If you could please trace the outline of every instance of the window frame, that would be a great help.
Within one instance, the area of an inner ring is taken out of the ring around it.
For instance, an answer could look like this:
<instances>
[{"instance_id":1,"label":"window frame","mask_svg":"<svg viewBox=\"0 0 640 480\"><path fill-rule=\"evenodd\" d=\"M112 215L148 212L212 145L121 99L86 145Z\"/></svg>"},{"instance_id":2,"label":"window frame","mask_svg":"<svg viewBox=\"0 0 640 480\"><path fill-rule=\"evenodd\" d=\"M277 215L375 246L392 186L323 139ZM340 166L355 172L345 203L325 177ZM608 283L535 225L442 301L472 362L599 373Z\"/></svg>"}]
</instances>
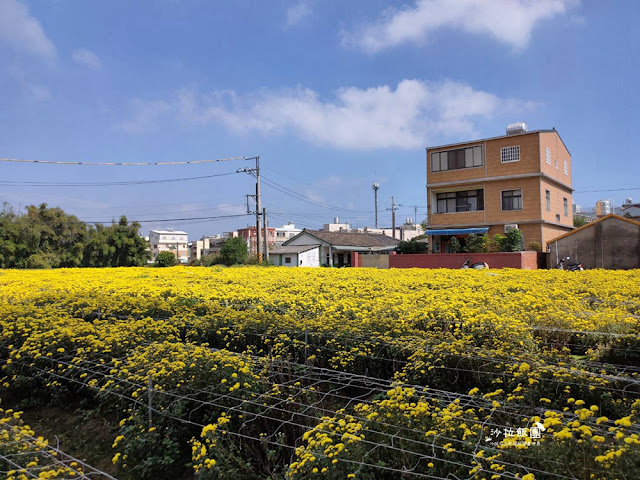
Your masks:
<instances>
[{"instance_id":1,"label":"window frame","mask_svg":"<svg viewBox=\"0 0 640 480\"><path fill-rule=\"evenodd\" d=\"M435 173L440 172L465 169L470 168L480 168L484 166L484 160L483 145L472 145L474 146L440 151L430 153L431 171ZM476 148L479 153L479 162L477 162ZM467 166L468 156L471 160L471 165ZM442 168L443 159L446 163L446 168ZM442 159L442 154L446 154L446 158ZM451 168L451 161L455 165ZM469 156L466 151L471 151ZM449 156L455 152L455 154L451 157ZM437 169L435 168L437 164Z\"/></svg>"},{"instance_id":2,"label":"window frame","mask_svg":"<svg viewBox=\"0 0 640 480\"><path fill-rule=\"evenodd\" d=\"M551 210L551 191L545 189L545 197L546 207L546 211L550 212Z\"/></svg>"},{"instance_id":3,"label":"window frame","mask_svg":"<svg viewBox=\"0 0 640 480\"><path fill-rule=\"evenodd\" d=\"M550 148L546 147L545 148L545 160L546 164L551 165L551 152Z\"/></svg>"},{"instance_id":4,"label":"window frame","mask_svg":"<svg viewBox=\"0 0 640 480\"><path fill-rule=\"evenodd\" d=\"M568 217L568 199L567 197L563 197L563 212L565 217Z\"/></svg>"},{"instance_id":5,"label":"window frame","mask_svg":"<svg viewBox=\"0 0 640 480\"><path fill-rule=\"evenodd\" d=\"M521 211L524 209L523 198L523 191L522 187L517 189L511 189L501 190L501 211ZM506 197L514 200L512 199L519 198L520 208L510 208L504 209L504 203L505 199L504 194L506 192L515 192L517 191L521 192L519 196L514 196Z\"/></svg>"},{"instance_id":6,"label":"window frame","mask_svg":"<svg viewBox=\"0 0 640 480\"><path fill-rule=\"evenodd\" d=\"M484 211L485 206L484 189L480 188L479 189L463 190L448 192L436 192L435 204L436 210L436 214L462 213ZM470 210L471 205L468 203L462 203L469 198L476 198L476 210ZM440 209L441 201L445 208L442 212ZM469 195L468 192L475 192L475 194ZM464 207L469 207L469 209L461 209Z\"/></svg>"},{"instance_id":7,"label":"window frame","mask_svg":"<svg viewBox=\"0 0 640 480\"><path fill-rule=\"evenodd\" d=\"M503 164L519 162L521 158L520 155L520 145L514 145L510 146L505 146L500 149L500 158L501 164ZM515 157L517 153L517 158Z\"/></svg>"},{"instance_id":8,"label":"window frame","mask_svg":"<svg viewBox=\"0 0 640 480\"><path fill-rule=\"evenodd\" d=\"M563 162L564 171L564 175L567 176L568 176L569 167L568 162L566 159Z\"/></svg>"}]
</instances>

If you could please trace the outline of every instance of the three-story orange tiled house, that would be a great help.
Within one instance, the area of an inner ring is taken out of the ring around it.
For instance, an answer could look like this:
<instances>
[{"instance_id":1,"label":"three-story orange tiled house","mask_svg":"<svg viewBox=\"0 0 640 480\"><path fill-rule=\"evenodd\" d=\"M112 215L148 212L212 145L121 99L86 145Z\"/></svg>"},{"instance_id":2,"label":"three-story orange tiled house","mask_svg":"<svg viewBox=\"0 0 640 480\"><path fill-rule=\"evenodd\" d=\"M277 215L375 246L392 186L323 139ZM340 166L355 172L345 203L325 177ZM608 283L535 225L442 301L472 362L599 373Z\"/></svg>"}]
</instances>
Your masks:
<instances>
[{"instance_id":1,"label":"three-story orange tiled house","mask_svg":"<svg viewBox=\"0 0 640 480\"><path fill-rule=\"evenodd\" d=\"M525 246L537 241L545 251L546 242L573 229L571 163L571 155L555 129L527 131L525 123L507 126L507 135L498 137L427 148L427 200L430 250L445 253L449 251L449 241L453 235L463 240L470 233L505 234L510 228L518 228L523 232Z\"/></svg>"}]
</instances>

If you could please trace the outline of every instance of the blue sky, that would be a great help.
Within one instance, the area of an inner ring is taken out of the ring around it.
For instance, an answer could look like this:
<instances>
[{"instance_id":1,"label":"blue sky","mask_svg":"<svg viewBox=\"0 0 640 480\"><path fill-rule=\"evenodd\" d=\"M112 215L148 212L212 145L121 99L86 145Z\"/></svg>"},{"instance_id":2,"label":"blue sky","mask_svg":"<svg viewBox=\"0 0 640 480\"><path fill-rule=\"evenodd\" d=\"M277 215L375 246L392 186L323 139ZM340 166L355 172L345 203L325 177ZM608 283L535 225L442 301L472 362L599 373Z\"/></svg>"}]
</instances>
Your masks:
<instances>
[{"instance_id":1,"label":"blue sky","mask_svg":"<svg viewBox=\"0 0 640 480\"><path fill-rule=\"evenodd\" d=\"M418 205L418 220L425 218L425 146L504 134L506 124L526 120L531 130L556 127L573 156L574 201L586 208L609 196L619 205L627 197L640 198L640 164L631 147L639 129L640 2L629 0L611 2L567 0L442 0L384 1L292 0L222 2L165 0L89 2L77 0L0 0L0 157L37 160L99 162L169 162L259 155L264 176L299 196L291 196L264 184L262 200L270 213L271 227L289 221L313 229L337 216L358 226L373 225L373 181L379 181L380 225L391 224L389 206L392 195L401 206L398 219L415 216L413 205ZM171 227L187 230L191 239L253 224L252 217L222 218L186 222L171 219L244 214L245 195L254 192L253 179L244 173L184 182L85 187L25 186L20 182L76 183L157 180L232 173L252 162L232 161L214 164L144 167L111 167L0 163L0 182L0 199L18 207L45 202L90 221L108 221L122 214L144 221L143 229Z\"/></svg>"}]
</instances>

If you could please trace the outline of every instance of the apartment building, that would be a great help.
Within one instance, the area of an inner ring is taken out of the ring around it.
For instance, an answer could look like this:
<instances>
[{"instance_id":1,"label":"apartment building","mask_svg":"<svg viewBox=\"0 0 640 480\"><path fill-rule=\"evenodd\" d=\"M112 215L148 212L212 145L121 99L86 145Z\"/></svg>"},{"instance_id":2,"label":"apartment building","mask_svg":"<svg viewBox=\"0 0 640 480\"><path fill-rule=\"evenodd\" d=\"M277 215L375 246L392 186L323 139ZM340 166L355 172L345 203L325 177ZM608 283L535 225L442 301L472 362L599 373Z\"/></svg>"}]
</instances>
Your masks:
<instances>
[{"instance_id":1,"label":"apartment building","mask_svg":"<svg viewBox=\"0 0 640 480\"><path fill-rule=\"evenodd\" d=\"M571 156L556 129L528 131L525 124L508 125L506 135L497 137L427 148L427 198L430 251L445 253L449 251L449 242L453 235L462 240L470 233L504 234L512 228L520 228L524 237L524 246L537 241L545 250L548 241L573 229Z\"/></svg>"},{"instance_id":2,"label":"apartment building","mask_svg":"<svg viewBox=\"0 0 640 480\"><path fill-rule=\"evenodd\" d=\"M249 227L237 230L237 235L232 235L240 237L247 243L249 253L253 255L257 254L256 227L251 226L253 227ZM276 239L275 235L277 230L273 227L268 227L268 231L267 240L270 247L274 246ZM260 240L261 246L261 252L262 250L262 242L264 242L264 231L261 231L261 236Z\"/></svg>"},{"instance_id":3,"label":"apartment building","mask_svg":"<svg viewBox=\"0 0 640 480\"><path fill-rule=\"evenodd\" d=\"M294 223L290 222L280 227L275 227L275 242L276 246L279 246L286 241L291 238L299 234L303 230L299 228L296 228Z\"/></svg>"},{"instance_id":4,"label":"apartment building","mask_svg":"<svg viewBox=\"0 0 640 480\"><path fill-rule=\"evenodd\" d=\"M149 239L152 255L152 260L155 260L157 256L160 252L167 251L173 252L180 263L188 263L190 252L187 245L188 241L188 234L183 231L178 231L171 229L166 230L150 230Z\"/></svg>"}]
</instances>

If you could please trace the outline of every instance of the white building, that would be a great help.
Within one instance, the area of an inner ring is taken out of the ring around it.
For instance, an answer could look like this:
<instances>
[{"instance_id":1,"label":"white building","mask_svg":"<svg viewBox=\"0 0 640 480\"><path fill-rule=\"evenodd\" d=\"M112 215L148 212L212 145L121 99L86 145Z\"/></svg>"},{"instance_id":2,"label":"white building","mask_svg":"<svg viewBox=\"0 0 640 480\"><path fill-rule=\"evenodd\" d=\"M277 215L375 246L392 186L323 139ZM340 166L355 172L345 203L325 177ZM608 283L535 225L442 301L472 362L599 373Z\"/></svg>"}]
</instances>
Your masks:
<instances>
[{"instance_id":1,"label":"white building","mask_svg":"<svg viewBox=\"0 0 640 480\"><path fill-rule=\"evenodd\" d=\"M190 251L190 256L191 260L201 260L205 256L209 254L219 252L227 239L219 235L214 236L204 236L199 240L193 241L189 243Z\"/></svg>"},{"instance_id":2,"label":"white building","mask_svg":"<svg viewBox=\"0 0 640 480\"><path fill-rule=\"evenodd\" d=\"M320 264L320 245L292 245L290 246L280 246L269 252L271 262L277 266L294 267L318 267Z\"/></svg>"},{"instance_id":3,"label":"white building","mask_svg":"<svg viewBox=\"0 0 640 480\"><path fill-rule=\"evenodd\" d=\"M338 217L335 217L333 223L325 224L324 223L322 231L327 232L350 232L351 228L350 224L346 223L340 223Z\"/></svg>"},{"instance_id":4,"label":"white building","mask_svg":"<svg viewBox=\"0 0 640 480\"><path fill-rule=\"evenodd\" d=\"M157 256L160 252L169 251L173 253L180 263L188 263L190 252L188 246L188 235L186 232L170 229L166 230L150 230L149 239L152 255L152 260L155 260Z\"/></svg>"},{"instance_id":5,"label":"white building","mask_svg":"<svg viewBox=\"0 0 640 480\"><path fill-rule=\"evenodd\" d=\"M294 237L302 231L301 229L295 227L294 223L290 222L280 227L276 227L275 230L276 235L275 240L275 244L276 246L280 245L289 239Z\"/></svg>"}]
</instances>

